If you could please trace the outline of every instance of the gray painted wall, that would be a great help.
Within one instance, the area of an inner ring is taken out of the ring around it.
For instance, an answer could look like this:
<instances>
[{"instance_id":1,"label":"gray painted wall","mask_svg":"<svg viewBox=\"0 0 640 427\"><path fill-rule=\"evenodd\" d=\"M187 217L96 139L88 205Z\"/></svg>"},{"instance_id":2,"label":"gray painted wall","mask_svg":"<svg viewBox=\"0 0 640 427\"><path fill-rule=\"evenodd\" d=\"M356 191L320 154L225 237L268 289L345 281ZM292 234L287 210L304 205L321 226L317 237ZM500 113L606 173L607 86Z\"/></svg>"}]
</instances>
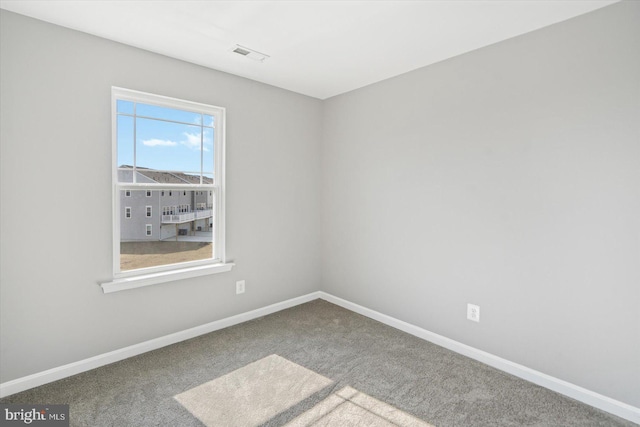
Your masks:
<instances>
[{"instance_id":1,"label":"gray painted wall","mask_svg":"<svg viewBox=\"0 0 640 427\"><path fill-rule=\"evenodd\" d=\"M323 290L488 352L633 405L640 406L640 53L640 2L622 2L553 26L475 51L326 101L324 106L323 175ZM466 303L479 304L481 323L466 321Z\"/></svg>"},{"instance_id":2,"label":"gray painted wall","mask_svg":"<svg viewBox=\"0 0 640 427\"><path fill-rule=\"evenodd\" d=\"M299 95L5 12L1 12L1 219L0 356L3 382L321 289L505 358L640 407L640 315L640 166L638 21L640 4L623 3L322 102ZM228 107L227 243L229 256L239 262L233 272L105 295L95 283L111 276L110 91L113 85ZM18 209L31 203L23 187L41 188L42 205L74 206L76 193L83 195L88 215L72 215L56 208L47 220L76 227L27 227L43 222L38 210ZM467 301L481 305L481 324L464 320ZM248 293L236 298L233 283L246 278ZM53 183L75 187L73 192L46 190Z\"/></svg>"},{"instance_id":3,"label":"gray painted wall","mask_svg":"<svg viewBox=\"0 0 640 427\"><path fill-rule=\"evenodd\" d=\"M0 382L4 382L315 291L320 287L319 189L321 101L290 92L2 11L0 25L1 157ZM112 276L111 137L110 92L112 85L227 107L227 253L238 264L231 272L105 295L97 283ZM235 296L235 280L246 279L246 294ZM40 207L33 207L32 191L37 188Z\"/></svg>"}]
</instances>

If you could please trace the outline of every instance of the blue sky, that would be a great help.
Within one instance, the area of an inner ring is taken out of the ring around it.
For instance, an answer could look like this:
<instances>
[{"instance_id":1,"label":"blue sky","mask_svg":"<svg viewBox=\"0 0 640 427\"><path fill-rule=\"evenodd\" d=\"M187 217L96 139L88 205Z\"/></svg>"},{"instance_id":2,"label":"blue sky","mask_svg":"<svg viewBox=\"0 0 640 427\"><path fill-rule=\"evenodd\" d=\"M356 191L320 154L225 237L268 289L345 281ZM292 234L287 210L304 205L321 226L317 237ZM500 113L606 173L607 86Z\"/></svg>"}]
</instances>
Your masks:
<instances>
[{"instance_id":1,"label":"blue sky","mask_svg":"<svg viewBox=\"0 0 640 427\"><path fill-rule=\"evenodd\" d=\"M133 158L134 120L136 120L136 166L162 170L169 170L199 173L201 153L203 160L203 171L207 174L213 174L213 116L138 103L136 107L136 118L126 114L133 114L133 103L126 101L118 101L118 165L133 165ZM156 119L172 120L171 122ZM203 121L205 126L200 126Z\"/></svg>"}]
</instances>

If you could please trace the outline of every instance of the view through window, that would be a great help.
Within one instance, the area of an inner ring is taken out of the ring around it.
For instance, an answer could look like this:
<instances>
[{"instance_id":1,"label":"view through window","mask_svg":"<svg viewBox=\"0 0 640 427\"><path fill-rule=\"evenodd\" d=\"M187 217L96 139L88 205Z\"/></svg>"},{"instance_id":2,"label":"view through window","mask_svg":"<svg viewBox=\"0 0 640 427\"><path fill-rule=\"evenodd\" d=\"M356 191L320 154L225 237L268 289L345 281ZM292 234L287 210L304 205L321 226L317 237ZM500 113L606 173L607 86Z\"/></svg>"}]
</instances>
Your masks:
<instances>
[{"instance_id":1,"label":"view through window","mask_svg":"<svg viewBox=\"0 0 640 427\"><path fill-rule=\"evenodd\" d=\"M220 149L224 109L217 107L117 88L113 88L115 123L115 154L114 177L115 185L114 252L115 256L114 269L116 275L157 271L192 265L216 262L220 260L218 232L221 226L220 200L222 188Z\"/></svg>"}]
</instances>

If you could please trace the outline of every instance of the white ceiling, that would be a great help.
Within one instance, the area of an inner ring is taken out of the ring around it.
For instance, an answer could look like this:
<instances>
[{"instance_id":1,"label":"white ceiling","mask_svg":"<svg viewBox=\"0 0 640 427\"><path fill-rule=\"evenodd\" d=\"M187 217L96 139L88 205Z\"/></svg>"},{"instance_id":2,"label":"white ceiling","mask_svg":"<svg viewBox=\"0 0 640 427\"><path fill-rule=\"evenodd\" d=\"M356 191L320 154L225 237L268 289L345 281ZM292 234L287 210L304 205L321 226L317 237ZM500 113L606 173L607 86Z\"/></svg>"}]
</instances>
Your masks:
<instances>
[{"instance_id":1,"label":"white ceiling","mask_svg":"<svg viewBox=\"0 0 640 427\"><path fill-rule=\"evenodd\" d=\"M204 66L234 74L321 99L326 98L377 82L475 49L556 23L616 2L617 0L533 0L356 1L43 1L2 1L0 7L18 13ZM237 43L271 56L263 62L258 62L231 52Z\"/></svg>"}]
</instances>

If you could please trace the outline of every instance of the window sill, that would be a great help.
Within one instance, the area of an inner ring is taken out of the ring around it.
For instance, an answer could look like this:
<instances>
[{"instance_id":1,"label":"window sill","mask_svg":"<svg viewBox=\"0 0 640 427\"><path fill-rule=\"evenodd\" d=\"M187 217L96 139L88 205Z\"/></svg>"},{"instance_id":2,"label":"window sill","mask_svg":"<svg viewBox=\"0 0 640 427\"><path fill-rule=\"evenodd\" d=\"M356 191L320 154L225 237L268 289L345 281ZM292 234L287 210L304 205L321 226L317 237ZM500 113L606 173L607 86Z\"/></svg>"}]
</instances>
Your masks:
<instances>
[{"instance_id":1,"label":"window sill","mask_svg":"<svg viewBox=\"0 0 640 427\"><path fill-rule=\"evenodd\" d=\"M223 263L217 264L193 267L142 275L115 279L109 282L104 282L100 283L104 293L109 293L126 290L178 280L212 274L220 273L230 271L235 264L233 263Z\"/></svg>"}]
</instances>

